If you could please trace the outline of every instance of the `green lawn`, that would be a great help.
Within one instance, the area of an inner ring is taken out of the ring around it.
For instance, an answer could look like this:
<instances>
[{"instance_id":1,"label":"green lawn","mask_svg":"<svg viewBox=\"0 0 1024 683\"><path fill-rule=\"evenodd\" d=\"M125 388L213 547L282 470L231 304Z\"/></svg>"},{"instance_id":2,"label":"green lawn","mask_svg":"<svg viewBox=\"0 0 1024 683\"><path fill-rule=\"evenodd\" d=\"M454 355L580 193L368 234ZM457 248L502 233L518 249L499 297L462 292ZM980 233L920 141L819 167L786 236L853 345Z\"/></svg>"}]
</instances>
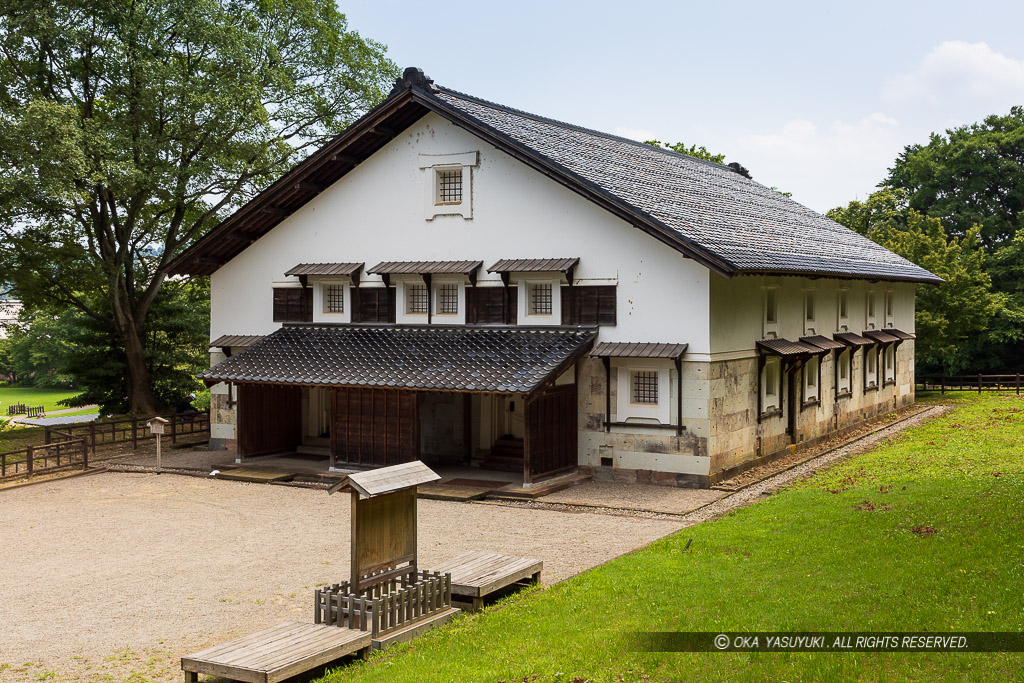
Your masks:
<instances>
[{"instance_id":1,"label":"green lawn","mask_svg":"<svg viewBox=\"0 0 1024 683\"><path fill-rule=\"evenodd\" d=\"M497 607L378 656L332 673L325 681L505 681L830 680L1013 680L1024 670L1023 654L773 653L644 653L630 651L627 634L639 631L844 631L1024 631L1024 397L991 394L948 397L956 412L907 432L888 444L854 458L752 506L689 529L550 588L515 597Z\"/></svg>"},{"instance_id":2,"label":"green lawn","mask_svg":"<svg viewBox=\"0 0 1024 683\"><path fill-rule=\"evenodd\" d=\"M46 411L51 411L67 408L57 404L58 401L77 395L82 392L76 390L23 387L16 387L0 386L0 416L7 417L7 409L9 405L22 403L29 407L36 407L42 405Z\"/></svg>"}]
</instances>

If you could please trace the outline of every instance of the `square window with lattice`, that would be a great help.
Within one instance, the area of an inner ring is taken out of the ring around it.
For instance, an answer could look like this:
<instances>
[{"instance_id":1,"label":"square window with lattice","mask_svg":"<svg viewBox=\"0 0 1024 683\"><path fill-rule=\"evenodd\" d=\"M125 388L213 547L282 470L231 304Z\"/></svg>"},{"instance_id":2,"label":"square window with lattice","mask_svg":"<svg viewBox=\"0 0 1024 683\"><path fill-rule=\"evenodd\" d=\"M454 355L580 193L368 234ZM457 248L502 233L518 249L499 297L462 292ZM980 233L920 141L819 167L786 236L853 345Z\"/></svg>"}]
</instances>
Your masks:
<instances>
[{"instance_id":1,"label":"square window with lattice","mask_svg":"<svg viewBox=\"0 0 1024 683\"><path fill-rule=\"evenodd\" d=\"M437 205L443 205L460 204L463 199L463 172L461 168L455 169L440 169L436 170L436 185L437 191L435 200Z\"/></svg>"},{"instance_id":2,"label":"square window with lattice","mask_svg":"<svg viewBox=\"0 0 1024 683\"><path fill-rule=\"evenodd\" d=\"M552 301L553 289L551 283L535 283L530 285L529 290L529 315L552 315Z\"/></svg>"},{"instance_id":3,"label":"square window with lattice","mask_svg":"<svg viewBox=\"0 0 1024 683\"><path fill-rule=\"evenodd\" d=\"M327 313L344 313L344 292L345 288L343 284L331 284L324 287L324 311Z\"/></svg>"},{"instance_id":4,"label":"square window with lattice","mask_svg":"<svg viewBox=\"0 0 1024 683\"><path fill-rule=\"evenodd\" d=\"M428 310L429 299L426 284L410 284L406 286L406 312L409 314L426 314Z\"/></svg>"},{"instance_id":5,"label":"square window with lattice","mask_svg":"<svg viewBox=\"0 0 1024 683\"><path fill-rule=\"evenodd\" d=\"M436 309L439 314L458 314L459 285L455 283L445 283L438 286L437 291L437 305Z\"/></svg>"},{"instance_id":6,"label":"square window with lattice","mask_svg":"<svg viewBox=\"0 0 1024 683\"><path fill-rule=\"evenodd\" d=\"M659 400L658 371L635 371L632 375L632 402L638 404L657 405Z\"/></svg>"}]
</instances>

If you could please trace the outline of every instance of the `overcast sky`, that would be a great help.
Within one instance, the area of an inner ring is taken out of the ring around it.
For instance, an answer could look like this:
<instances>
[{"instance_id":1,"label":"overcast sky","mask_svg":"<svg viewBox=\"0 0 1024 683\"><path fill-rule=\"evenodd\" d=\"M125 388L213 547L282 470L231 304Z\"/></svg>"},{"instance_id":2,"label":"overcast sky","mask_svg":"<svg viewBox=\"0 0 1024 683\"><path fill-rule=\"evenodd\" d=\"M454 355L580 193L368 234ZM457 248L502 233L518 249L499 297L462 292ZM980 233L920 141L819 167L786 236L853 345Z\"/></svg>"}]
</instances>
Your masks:
<instances>
[{"instance_id":1,"label":"overcast sky","mask_svg":"<svg viewBox=\"0 0 1024 683\"><path fill-rule=\"evenodd\" d=\"M401 66L419 66L440 85L546 116L628 137L700 144L746 166L757 181L792 192L796 200L820 212L870 193L906 144L927 141L929 132L974 121L1024 102L1024 2L861 2L844 4L820 2L649 2L645 0L565 3L552 0L393 2L386 0L341 0L351 28L388 46L389 57Z\"/></svg>"}]
</instances>

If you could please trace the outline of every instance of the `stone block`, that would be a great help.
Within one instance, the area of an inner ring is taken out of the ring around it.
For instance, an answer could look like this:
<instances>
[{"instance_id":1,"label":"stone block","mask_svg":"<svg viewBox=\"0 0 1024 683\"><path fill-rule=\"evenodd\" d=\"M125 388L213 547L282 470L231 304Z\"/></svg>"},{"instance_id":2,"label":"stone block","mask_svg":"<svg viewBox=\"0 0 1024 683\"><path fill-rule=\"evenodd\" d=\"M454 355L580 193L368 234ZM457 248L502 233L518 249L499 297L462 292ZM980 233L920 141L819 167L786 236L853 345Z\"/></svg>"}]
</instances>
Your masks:
<instances>
[{"instance_id":1,"label":"stone block","mask_svg":"<svg viewBox=\"0 0 1024 683\"><path fill-rule=\"evenodd\" d=\"M643 484L650 484L652 480L652 470L640 469L635 471L636 473L636 483Z\"/></svg>"}]
</instances>

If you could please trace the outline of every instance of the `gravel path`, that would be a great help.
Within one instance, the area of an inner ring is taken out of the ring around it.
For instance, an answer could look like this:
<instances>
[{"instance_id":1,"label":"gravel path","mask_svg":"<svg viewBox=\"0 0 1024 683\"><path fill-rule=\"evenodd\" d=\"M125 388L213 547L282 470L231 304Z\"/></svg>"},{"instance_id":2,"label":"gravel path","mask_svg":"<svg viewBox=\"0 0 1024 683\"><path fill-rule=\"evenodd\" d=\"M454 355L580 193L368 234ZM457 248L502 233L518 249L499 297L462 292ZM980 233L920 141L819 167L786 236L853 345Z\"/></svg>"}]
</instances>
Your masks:
<instances>
[{"instance_id":1,"label":"gravel path","mask_svg":"<svg viewBox=\"0 0 1024 683\"><path fill-rule=\"evenodd\" d=\"M328 497L325 491L167 475L109 473L45 483L0 493L0 517L6 526L0 540L0 668L0 680L179 680L179 657L184 654L290 619L310 620L312 587L347 577L349 510L347 497ZM684 526L679 520L659 520L422 500L419 505L421 566L429 567L468 548L536 557L545 561L544 584L553 583L647 544Z\"/></svg>"}]
</instances>

